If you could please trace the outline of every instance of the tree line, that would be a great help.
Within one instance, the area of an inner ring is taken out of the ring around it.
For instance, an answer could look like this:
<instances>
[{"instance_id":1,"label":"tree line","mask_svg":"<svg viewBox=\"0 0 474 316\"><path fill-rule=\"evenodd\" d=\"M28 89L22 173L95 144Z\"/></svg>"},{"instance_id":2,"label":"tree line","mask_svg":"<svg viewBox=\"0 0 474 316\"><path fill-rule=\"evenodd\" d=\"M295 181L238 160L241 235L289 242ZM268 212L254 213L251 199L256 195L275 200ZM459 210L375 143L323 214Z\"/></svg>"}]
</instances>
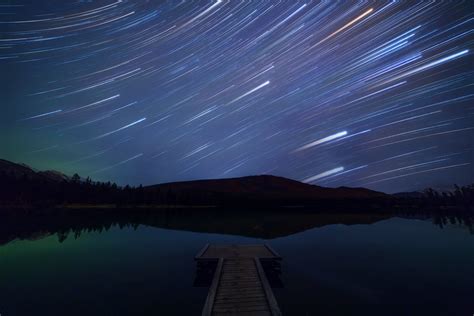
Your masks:
<instances>
[{"instance_id":1,"label":"tree line","mask_svg":"<svg viewBox=\"0 0 474 316\"><path fill-rule=\"evenodd\" d=\"M272 202L276 205L283 205L296 202L302 205L320 205L326 203L333 208L342 207L346 210L354 201L342 200L339 206L337 201L324 202L316 200L297 200L288 201L278 196L261 196L257 194L249 194L243 195L239 192L217 193L196 189L179 190L170 186L146 188L141 185L137 186L120 186L115 183L92 181L89 177L84 179L75 173L71 178L59 180L41 176L24 175L20 176L0 170L0 205L23 205L32 207L74 204L112 204L118 206L155 204L176 205L234 205L256 203L268 204ZM364 207L373 204L378 208L386 208L396 205L403 207L434 208L448 208L452 207L461 208L473 211L474 199L474 184L464 186L455 186L453 191L443 192L432 189L427 189L414 197L392 198L384 198L376 201L376 203L366 201Z\"/></svg>"}]
</instances>

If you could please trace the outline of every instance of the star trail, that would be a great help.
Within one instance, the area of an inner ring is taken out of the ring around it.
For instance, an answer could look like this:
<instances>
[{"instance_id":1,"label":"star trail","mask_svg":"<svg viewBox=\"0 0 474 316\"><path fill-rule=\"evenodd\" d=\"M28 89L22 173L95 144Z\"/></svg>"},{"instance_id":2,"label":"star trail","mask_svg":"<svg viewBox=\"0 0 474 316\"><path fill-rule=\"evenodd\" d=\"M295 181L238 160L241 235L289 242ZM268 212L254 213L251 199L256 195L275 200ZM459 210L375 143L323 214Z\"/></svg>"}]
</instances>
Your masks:
<instances>
[{"instance_id":1,"label":"star trail","mask_svg":"<svg viewBox=\"0 0 474 316\"><path fill-rule=\"evenodd\" d=\"M374 2L296 1L114 1L0 1L1 157L43 169L50 169L133 185L197 179L272 174L323 186L362 186L387 192L406 191L474 182L474 91L473 85L474 11L469 2L378 1Z\"/></svg>"}]
</instances>

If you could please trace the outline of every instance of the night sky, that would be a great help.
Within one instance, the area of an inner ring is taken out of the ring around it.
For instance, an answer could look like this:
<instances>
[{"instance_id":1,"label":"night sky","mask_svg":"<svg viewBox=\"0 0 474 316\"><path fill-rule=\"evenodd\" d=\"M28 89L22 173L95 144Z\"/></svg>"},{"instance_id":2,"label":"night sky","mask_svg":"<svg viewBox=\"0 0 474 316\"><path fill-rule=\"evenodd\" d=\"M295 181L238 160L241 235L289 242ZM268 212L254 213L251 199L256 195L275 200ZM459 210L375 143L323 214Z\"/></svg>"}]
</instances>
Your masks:
<instances>
[{"instance_id":1,"label":"night sky","mask_svg":"<svg viewBox=\"0 0 474 316\"><path fill-rule=\"evenodd\" d=\"M473 92L474 10L471 1L437 2L370 2L222 1L206 2L174 1L0 1L0 157L41 169L53 169L94 179L134 185L206 178L218 178L262 174L273 174L324 186L361 186L388 192L416 190L427 187L444 188L456 183L461 185L474 182L474 96Z\"/></svg>"}]
</instances>

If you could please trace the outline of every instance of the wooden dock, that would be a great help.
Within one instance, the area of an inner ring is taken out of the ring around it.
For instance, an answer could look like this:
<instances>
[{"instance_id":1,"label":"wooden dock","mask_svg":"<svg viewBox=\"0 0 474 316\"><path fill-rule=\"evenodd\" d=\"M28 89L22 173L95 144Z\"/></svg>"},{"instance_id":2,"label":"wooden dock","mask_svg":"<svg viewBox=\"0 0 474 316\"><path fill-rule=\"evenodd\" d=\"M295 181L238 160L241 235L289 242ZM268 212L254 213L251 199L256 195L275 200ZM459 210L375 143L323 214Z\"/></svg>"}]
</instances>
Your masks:
<instances>
[{"instance_id":1,"label":"wooden dock","mask_svg":"<svg viewBox=\"0 0 474 316\"><path fill-rule=\"evenodd\" d=\"M281 315L278 305L261 264L260 260L281 260L281 258L269 245L228 245L224 246L212 245L207 244L194 258L199 261L206 260L217 260L217 265L209 292L202 312L202 316L215 315Z\"/></svg>"}]
</instances>

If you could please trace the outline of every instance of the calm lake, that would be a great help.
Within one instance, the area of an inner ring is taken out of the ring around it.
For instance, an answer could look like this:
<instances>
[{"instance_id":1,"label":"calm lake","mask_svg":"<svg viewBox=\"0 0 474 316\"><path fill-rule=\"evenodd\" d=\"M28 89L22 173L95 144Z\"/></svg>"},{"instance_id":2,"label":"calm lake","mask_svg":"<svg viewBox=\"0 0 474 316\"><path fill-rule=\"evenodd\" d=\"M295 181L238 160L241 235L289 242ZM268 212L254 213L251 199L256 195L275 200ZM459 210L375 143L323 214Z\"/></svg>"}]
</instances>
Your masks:
<instances>
[{"instance_id":1,"label":"calm lake","mask_svg":"<svg viewBox=\"0 0 474 316\"><path fill-rule=\"evenodd\" d=\"M273 290L283 315L472 315L474 311L474 237L472 229L453 220L442 224L430 218L408 218L388 216L331 215L317 214L292 217L281 215L237 216L209 216L196 220L183 214L176 218L167 214L162 218L145 221L119 219L81 222L77 225L70 223L63 228L57 225L31 226L27 229L17 223L18 228L4 225L0 248L0 312L1 316L41 315L200 315L209 289L196 283L197 266L193 258L206 243L223 244L269 244L282 256L280 282Z\"/></svg>"}]
</instances>

